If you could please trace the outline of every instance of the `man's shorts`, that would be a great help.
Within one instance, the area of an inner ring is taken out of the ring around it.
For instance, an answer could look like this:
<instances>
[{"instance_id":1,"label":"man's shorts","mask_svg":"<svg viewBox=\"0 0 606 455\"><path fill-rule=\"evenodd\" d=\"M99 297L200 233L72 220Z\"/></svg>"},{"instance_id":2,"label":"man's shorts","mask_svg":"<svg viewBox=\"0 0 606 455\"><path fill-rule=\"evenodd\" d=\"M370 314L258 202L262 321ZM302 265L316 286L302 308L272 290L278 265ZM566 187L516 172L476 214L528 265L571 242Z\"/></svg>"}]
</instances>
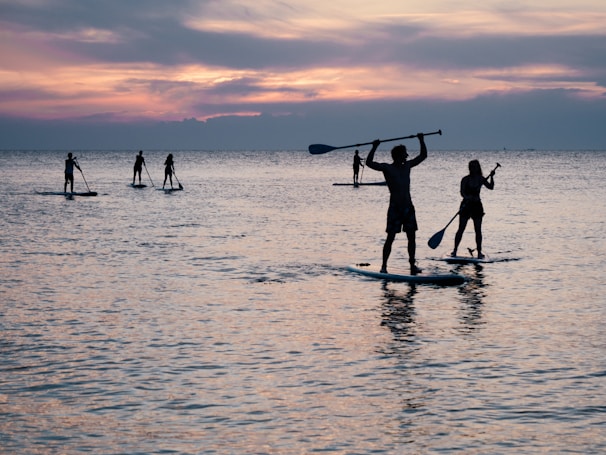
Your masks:
<instances>
[{"instance_id":1,"label":"man's shorts","mask_svg":"<svg viewBox=\"0 0 606 455\"><path fill-rule=\"evenodd\" d=\"M390 206L387 213L387 223L386 232L390 233L409 232L418 230L416 218L415 209L413 205L407 206Z\"/></svg>"}]
</instances>

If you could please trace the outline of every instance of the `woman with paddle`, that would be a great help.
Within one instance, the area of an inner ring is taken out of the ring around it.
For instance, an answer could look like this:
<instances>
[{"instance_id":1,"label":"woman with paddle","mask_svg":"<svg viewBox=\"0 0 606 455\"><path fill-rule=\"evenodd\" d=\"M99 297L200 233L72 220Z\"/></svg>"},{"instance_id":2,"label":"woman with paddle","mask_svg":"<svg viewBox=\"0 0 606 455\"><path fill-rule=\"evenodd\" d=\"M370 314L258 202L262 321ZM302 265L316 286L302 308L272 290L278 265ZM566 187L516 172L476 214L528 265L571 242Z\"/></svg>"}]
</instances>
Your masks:
<instances>
[{"instance_id":1,"label":"woman with paddle","mask_svg":"<svg viewBox=\"0 0 606 455\"><path fill-rule=\"evenodd\" d=\"M477 255L478 259L483 259L484 255L482 252L482 221L484 214L483 206L480 197L480 192L483 185L490 190L494 190L494 176L496 168L490 173L488 177L484 177L478 160L471 160L468 165L470 174L462 178L460 188L460 192L463 199L460 205L459 218L459 227L455 235L454 246L451 256L455 257L468 221L471 218L474 224Z\"/></svg>"},{"instance_id":2,"label":"woman with paddle","mask_svg":"<svg viewBox=\"0 0 606 455\"><path fill-rule=\"evenodd\" d=\"M390 192L390 201L387 216L387 235L384 245L381 273L387 273L387 263L396 234L403 231L406 233L408 241L408 251L411 275L416 275L422 271L415 264L416 241L415 237L417 228L415 210L410 193L410 170L422 162L427 158L427 148L424 141L424 134L419 132L416 136L420 144L420 155L407 162L408 153L405 145L396 145L391 152L393 163L379 163L374 161L374 155L381 141L375 140L366 159L366 165L372 169L383 172L386 181Z\"/></svg>"},{"instance_id":3,"label":"woman with paddle","mask_svg":"<svg viewBox=\"0 0 606 455\"><path fill-rule=\"evenodd\" d=\"M167 156L167 158L164 163L165 167L165 175L163 185L162 189L163 188L164 189L167 179L167 178L170 179L171 190L173 186L172 176L174 172L174 164L173 157L172 153Z\"/></svg>"}]
</instances>

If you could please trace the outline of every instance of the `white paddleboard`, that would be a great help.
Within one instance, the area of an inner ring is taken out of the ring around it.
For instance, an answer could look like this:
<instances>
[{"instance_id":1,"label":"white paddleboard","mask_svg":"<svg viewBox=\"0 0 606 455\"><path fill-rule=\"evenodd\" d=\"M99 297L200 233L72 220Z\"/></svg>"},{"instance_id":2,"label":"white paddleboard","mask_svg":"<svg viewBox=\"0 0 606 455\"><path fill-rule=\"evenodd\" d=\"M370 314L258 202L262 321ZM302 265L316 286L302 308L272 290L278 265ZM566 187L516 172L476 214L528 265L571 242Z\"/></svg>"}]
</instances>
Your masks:
<instances>
[{"instance_id":1,"label":"white paddleboard","mask_svg":"<svg viewBox=\"0 0 606 455\"><path fill-rule=\"evenodd\" d=\"M438 259L438 260L446 262L450 264L478 264L494 262L485 254L484 258L479 258L471 256L455 256L445 255Z\"/></svg>"},{"instance_id":2,"label":"white paddleboard","mask_svg":"<svg viewBox=\"0 0 606 455\"><path fill-rule=\"evenodd\" d=\"M369 182L349 183L334 183L331 185L336 186L355 186L353 187L362 186L385 186L388 184L384 181L380 181L376 182Z\"/></svg>"},{"instance_id":3,"label":"white paddleboard","mask_svg":"<svg viewBox=\"0 0 606 455\"><path fill-rule=\"evenodd\" d=\"M366 263L350 265L345 269L351 272L357 273L368 277L388 281L446 285L458 285L464 283L465 279L462 275L452 273L440 274L426 274L422 273L415 275L396 273L385 273L379 272L380 268Z\"/></svg>"},{"instance_id":4,"label":"white paddleboard","mask_svg":"<svg viewBox=\"0 0 606 455\"><path fill-rule=\"evenodd\" d=\"M97 196L97 192L71 192L49 191L36 191L37 194L42 195L59 195L67 197L76 196L89 197L93 196Z\"/></svg>"}]
</instances>

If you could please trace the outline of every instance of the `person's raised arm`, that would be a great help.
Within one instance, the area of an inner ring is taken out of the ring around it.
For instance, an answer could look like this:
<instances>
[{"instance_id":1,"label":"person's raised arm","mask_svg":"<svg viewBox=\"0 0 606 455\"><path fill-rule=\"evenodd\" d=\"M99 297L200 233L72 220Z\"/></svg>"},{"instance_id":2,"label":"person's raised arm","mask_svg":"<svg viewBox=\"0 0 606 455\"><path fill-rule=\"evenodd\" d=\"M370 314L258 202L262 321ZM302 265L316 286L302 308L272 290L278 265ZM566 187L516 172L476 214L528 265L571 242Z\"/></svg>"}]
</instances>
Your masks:
<instances>
[{"instance_id":1,"label":"person's raised arm","mask_svg":"<svg viewBox=\"0 0 606 455\"><path fill-rule=\"evenodd\" d=\"M380 140L376 139L378 140L373 141L372 147L366 158L365 162L368 167L372 169L377 169L377 165L379 164L374 161L374 155L380 143Z\"/></svg>"},{"instance_id":2,"label":"person's raised arm","mask_svg":"<svg viewBox=\"0 0 606 455\"><path fill-rule=\"evenodd\" d=\"M424 139L424 135L423 133L419 133L418 132L417 137L419 139L420 149L420 153L418 156L413 159L409 161L410 166L412 167L417 165L424 161L427 157L427 148Z\"/></svg>"},{"instance_id":3,"label":"person's raised arm","mask_svg":"<svg viewBox=\"0 0 606 455\"><path fill-rule=\"evenodd\" d=\"M493 190L494 188L494 171L492 171L487 178L485 178L483 183L489 190Z\"/></svg>"}]
</instances>

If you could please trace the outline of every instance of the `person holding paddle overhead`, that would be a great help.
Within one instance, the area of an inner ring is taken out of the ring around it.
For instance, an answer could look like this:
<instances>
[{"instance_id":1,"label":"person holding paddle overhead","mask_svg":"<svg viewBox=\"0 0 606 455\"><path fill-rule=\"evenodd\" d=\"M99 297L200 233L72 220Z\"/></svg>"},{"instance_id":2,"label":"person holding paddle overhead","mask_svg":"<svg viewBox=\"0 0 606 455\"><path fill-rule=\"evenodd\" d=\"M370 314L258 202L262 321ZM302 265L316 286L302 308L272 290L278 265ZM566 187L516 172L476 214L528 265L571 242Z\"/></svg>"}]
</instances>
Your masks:
<instances>
[{"instance_id":1,"label":"person holding paddle overhead","mask_svg":"<svg viewBox=\"0 0 606 455\"><path fill-rule=\"evenodd\" d=\"M70 192L73 193L74 177L73 173L74 171L74 167L81 171L81 170L76 161L76 157L72 157L72 152L68 153L68 157L65 161L65 172L64 170L65 175L64 192L65 194L67 191L67 187L68 181L70 184Z\"/></svg>"},{"instance_id":2,"label":"person holding paddle overhead","mask_svg":"<svg viewBox=\"0 0 606 455\"><path fill-rule=\"evenodd\" d=\"M142 157L143 152L140 150L138 155L136 156L136 160L134 166L133 181L132 183L134 186L135 182L135 178L138 173L139 179L139 185L141 185L141 176L143 165L145 165L145 160L143 156Z\"/></svg>"},{"instance_id":3,"label":"person holding paddle overhead","mask_svg":"<svg viewBox=\"0 0 606 455\"><path fill-rule=\"evenodd\" d=\"M359 151L357 150L356 150L354 155L353 164L353 182L356 186L359 182L359 174L360 166L364 167L364 164L362 163L362 159L359 155Z\"/></svg>"},{"instance_id":4,"label":"person holding paddle overhead","mask_svg":"<svg viewBox=\"0 0 606 455\"><path fill-rule=\"evenodd\" d=\"M415 212L410 193L410 170L424 161L427 157L427 149L422 132L416 135L420 144L420 155L407 162L408 155L406 147L402 145L395 146L391 152L393 163L379 163L374 160L375 153L381 141L375 140L366 159L366 165L372 169L383 172L390 194L390 200L387 215L386 239L383 248L381 273L387 273L387 264L396 234L403 231L406 233L408 241L408 251L411 276L420 273L421 269L416 266L415 256L416 252L416 230L418 229Z\"/></svg>"},{"instance_id":5,"label":"person holding paddle overhead","mask_svg":"<svg viewBox=\"0 0 606 455\"><path fill-rule=\"evenodd\" d=\"M163 189L164 189L166 182L167 178L171 179L170 180L171 189L173 188L173 184L172 177L174 170L174 164L173 157L172 153L167 156L167 158L164 163L165 167L165 176L163 185Z\"/></svg>"},{"instance_id":6,"label":"person holding paddle overhead","mask_svg":"<svg viewBox=\"0 0 606 455\"><path fill-rule=\"evenodd\" d=\"M490 190L494 190L494 175L496 168L490 173L488 177L484 177L478 160L473 160L468 163L469 170L469 174L461 179L460 193L463 198L460 205L459 218L459 227L455 235L454 246L451 256L455 257L468 221L471 218L474 224L477 255L479 259L483 259L484 255L482 252L482 221L484 214L483 206L480 197L480 192L483 185Z\"/></svg>"}]
</instances>

